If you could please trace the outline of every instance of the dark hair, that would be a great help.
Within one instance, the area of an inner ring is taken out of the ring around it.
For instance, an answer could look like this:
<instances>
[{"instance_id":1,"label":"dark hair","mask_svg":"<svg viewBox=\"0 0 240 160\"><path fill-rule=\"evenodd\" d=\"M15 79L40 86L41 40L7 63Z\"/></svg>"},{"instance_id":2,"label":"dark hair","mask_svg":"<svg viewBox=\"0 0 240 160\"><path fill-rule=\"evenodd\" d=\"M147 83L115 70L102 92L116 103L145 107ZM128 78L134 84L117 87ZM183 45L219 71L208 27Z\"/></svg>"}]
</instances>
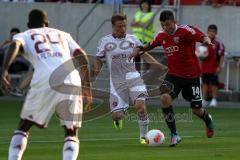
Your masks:
<instances>
[{"instance_id":1,"label":"dark hair","mask_svg":"<svg viewBox=\"0 0 240 160\"><path fill-rule=\"evenodd\" d=\"M161 13L159 19L159 20L163 22L167 20L174 20L174 15L172 11L166 10L162 12Z\"/></svg>"},{"instance_id":2,"label":"dark hair","mask_svg":"<svg viewBox=\"0 0 240 160\"><path fill-rule=\"evenodd\" d=\"M127 19L126 15L119 13L117 13L113 15L111 19L111 23L114 24L115 24L116 21L128 20Z\"/></svg>"},{"instance_id":3,"label":"dark hair","mask_svg":"<svg viewBox=\"0 0 240 160\"><path fill-rule=\"evenodd\" d=\"M143 10L142 5L144 3L148 3L148 12L151 12L152 7L151 6L151 2L148 0L142 0L139 5L141 12Z\"/></svg>"},{"instance_id":4,"label":"dark hair","mask_svg":"<svg viewBox=\"0 0 240 160\"><path fill-rule=\"evenodd\" d=\"M217 31L218 29L216 25L214 24L212 24L208 26L208 30L212 29L213 30Z\"/></svg>"},{"instance_id":5,"label":"dark hair","mask_svg":"<svg viewBox=\"0 0 240 160\"><path fill-rule=\"evenodd\" d=\"M16 28L12 28L10 31L11 34L13 32L20 33L20 29L15 27Z\"/></svg>"},{"instance_id":6,"label":"dark hair","mask_svg":"<svg viewBox=\"0 0 240 160\"><path fill-rule=\"evenodd\" d=\"M28 26L29 28L42 27L42 25L48 23L47 13L45 11L38 9L33 9L29 14L28 21L29 19Z\"/></svg>"}]
</instances>

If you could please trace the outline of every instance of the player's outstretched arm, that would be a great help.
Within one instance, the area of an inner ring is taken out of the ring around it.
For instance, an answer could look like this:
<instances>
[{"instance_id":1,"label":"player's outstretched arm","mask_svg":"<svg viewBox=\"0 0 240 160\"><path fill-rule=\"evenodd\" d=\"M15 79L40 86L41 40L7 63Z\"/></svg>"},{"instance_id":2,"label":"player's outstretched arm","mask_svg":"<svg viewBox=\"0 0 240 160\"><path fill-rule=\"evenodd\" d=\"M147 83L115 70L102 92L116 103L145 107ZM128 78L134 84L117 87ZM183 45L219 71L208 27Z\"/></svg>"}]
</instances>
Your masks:
<instances>
[{"instance_id":1,"label":"player's outstretched arm","mask_svg":"<svg viewBox=\"0 0 240 160\"><path fill-rule=\"evenodd\" d=\"M148 42L147 44L146 44L142 46L138 46L135 48L133 50L132 54L130 54L129 59L130 62L133 58L134 59L139 56L145 53L145 52L150 50L154 48L153 47L152 48Z\"/></svg>"},{"instance_id":2,"label":"player's outstretched arm","mask_svg":"<svg viewBox=\"0 0 240 160\"><path fill-rule=\"evenodd\" d=\"M1 89L7 90L10 89L11 86L9 77L8 76L8 69L9 67L12 63L18 54L21 46L21 42L17 41L13 41L10 46L5 58L4 59L2 69L2 73L1 77L0 84Z\"/></svg>"},{"instance_id":3,"label":"player's outstretched arm","mask_svg":"<svg viewBox=\"0 0 240 160\"><path fill-rule=\"evenodd\" d=\"M146 62L152 65L154 65L161 69L162 70L167 70L168 67L167 66L160 63L152 56L148 53L146 52L143 57Z\"/></svg>"},{"instance_id":4,"label":"player's outstretched arm","mask_svg":"<svg viewBox=\"0 0 240 160\"><path fill-rule=\"evenodd\" d=\"M92 94L91 89L90 76L89 65L87 55L83 53L84 52L80 50L76 50L74 54L75 61L76 59L79 64L80 62L80 72L82 83L82 92L86 105L92 104Z\"/></svg>"}]
</instances>

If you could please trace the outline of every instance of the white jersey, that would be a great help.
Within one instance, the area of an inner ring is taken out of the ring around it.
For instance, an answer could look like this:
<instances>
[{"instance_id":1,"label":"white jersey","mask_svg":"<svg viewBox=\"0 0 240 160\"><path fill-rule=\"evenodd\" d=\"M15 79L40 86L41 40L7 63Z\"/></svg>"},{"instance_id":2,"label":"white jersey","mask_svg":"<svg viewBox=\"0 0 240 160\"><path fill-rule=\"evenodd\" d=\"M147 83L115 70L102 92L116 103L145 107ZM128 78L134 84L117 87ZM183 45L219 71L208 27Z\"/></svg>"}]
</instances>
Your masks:
<instances>
[{"instance_id":1,"label":"white jersey","mask_svg":"<svg viewBox=\"0 0 240 160\"><path fill-rule=\"evenodd\" d=\"M33 77L31 83L31 89L41 89L50 88L49 79L51 75L58 67L71 59L75 50L81 49L77 43L72 39L71 35L62 31L52 28L44 27L42 28L30 29L22 33L15 35L13 39L15 41L20 41L22 45L25 52L24 55L32 64L34 68L34 72ZM70 85L81 86L81 80L79 74L77 70L72 71L70 67L75 67L71 61L71 64L68 68L64 68L64 72L69 71L69 75L65 78L64 83ZM60 82L55 82L58 83Z\"/></svg>"},{"instance_id":2,"label":"white jersey","mask_svg":"<svg viewBox=\"0 0 240 160\"><path fill-rule=\"evenodd\" d=\"M133 48L142 45L140 41L133 35L128 34L123 38L114 38L112 34L108 34L110 35L105 36L99 41L98 50L96 55L101 58L106 57L107 62L109 67L111 76L110 79L115 81L119 83L124 82L128 79L137 78L135 77L140 77L140 75L137 71L135 67L135 63L133 61L129 61L128 56L133 52Z\"/></svg>"}]
</instances>

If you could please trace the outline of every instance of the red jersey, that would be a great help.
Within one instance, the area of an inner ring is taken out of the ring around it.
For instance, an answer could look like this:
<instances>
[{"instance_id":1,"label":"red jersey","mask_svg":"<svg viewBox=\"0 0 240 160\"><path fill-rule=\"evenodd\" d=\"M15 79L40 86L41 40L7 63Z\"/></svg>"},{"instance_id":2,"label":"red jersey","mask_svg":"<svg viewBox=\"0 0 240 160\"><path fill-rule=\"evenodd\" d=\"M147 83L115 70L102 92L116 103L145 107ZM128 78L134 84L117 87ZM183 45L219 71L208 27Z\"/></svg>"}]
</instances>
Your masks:
<instances>
[{"instance_id":1,"label":"red jersey","mask_svg":"<svg viewBox=\"0 0 240 160\"><path fill-rule=\"evenodd\" d=\"M216 38L215 38L211 40L211 41L213 45L209 45L208 48L208 56L205 60L201 61L201 69L202 73L209 74L215 74L216 72L216 70L219 64L220 57L223 56L224 56L225 49L224 45L221 41Z\"/></svg>"},{"instance_id":2,"label":"red jersey","mask_svg":"<svg viewBox=\"0 0 240 160\"><path fill-rule=\"evenodd\" d=\"M195 48L196 42L200 42L205 35L204 33L203 33L199 30L191 26L185 25L181 25L177 26L176 24L176 28L175 32L171 35L166 34L168 33L163 32L159 32L152 42L150 42L150 47L163 46L165 53L165 55L167 59L168 69L168 74L184 78L196 78L200 76L200 68L198 59L196 55L195 54Z\"/></svg>"}]
</instances>

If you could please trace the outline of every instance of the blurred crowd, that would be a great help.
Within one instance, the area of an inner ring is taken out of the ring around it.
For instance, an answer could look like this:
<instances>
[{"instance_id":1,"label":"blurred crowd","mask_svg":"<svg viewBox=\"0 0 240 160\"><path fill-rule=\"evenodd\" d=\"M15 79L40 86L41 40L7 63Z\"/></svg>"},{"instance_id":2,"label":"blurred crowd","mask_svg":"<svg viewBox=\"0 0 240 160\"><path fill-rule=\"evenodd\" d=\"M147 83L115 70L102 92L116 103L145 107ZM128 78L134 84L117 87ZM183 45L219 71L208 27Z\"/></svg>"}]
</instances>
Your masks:
<instances>
[{"instance_id":1,"label":"blurred crowd","mask_svg":"<svg viewBox=\"0 0 240 160\"><path fill-rule=\"evenodd\" d=\"M240 6L240 0L180 0L182 6L183 5L211 5L214 7L219 7L227 5L236 6ZM98 1L100 1L100 3L109 4L113 3L114 0L4 0L0 0L0 2L24 2L28 3L37 2L55 2L64 3L68 2L73 3L94 3ZM139 4L140 2L140 0L115 0L115 1L119 2L122 1L124 5L125 4ZM164 0L150 0L152 5L160 5L163 1ZM168 4L171 5L173 5L175 0L168 0Z\"/></svg>"}]
</instances>

